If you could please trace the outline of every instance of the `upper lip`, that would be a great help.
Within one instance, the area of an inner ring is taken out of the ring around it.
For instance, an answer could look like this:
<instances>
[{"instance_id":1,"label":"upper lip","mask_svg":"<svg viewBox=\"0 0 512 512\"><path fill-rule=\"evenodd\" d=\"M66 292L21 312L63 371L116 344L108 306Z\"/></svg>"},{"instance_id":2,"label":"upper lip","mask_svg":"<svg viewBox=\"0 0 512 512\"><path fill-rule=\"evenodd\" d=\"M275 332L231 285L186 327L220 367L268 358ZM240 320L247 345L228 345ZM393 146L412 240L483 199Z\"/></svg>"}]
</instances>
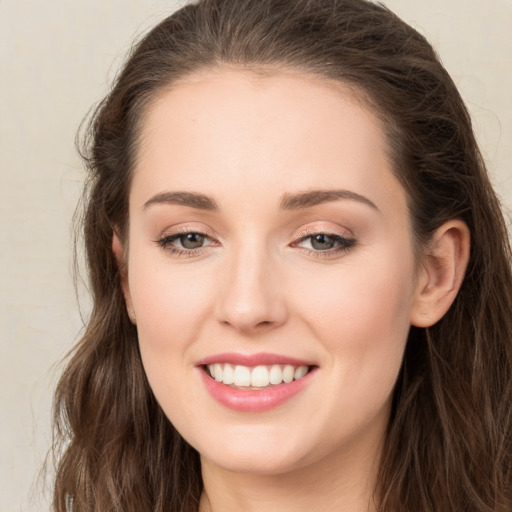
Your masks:
<instances>
[{"instance_id":1,"label":"upper lip","mask_svg":"<svg viewBox=\"0 0 512 512\"><path fill-rule=\"evenodd\" d=\"M219 363L225 363L250 367L279 364L297 366L313 366L314 364L310 361L303 360L284 355L269 353L243 354L237 353L222 353L206 357L197 362L197 366L201 366Z\"/></svg>"}]
</instances>

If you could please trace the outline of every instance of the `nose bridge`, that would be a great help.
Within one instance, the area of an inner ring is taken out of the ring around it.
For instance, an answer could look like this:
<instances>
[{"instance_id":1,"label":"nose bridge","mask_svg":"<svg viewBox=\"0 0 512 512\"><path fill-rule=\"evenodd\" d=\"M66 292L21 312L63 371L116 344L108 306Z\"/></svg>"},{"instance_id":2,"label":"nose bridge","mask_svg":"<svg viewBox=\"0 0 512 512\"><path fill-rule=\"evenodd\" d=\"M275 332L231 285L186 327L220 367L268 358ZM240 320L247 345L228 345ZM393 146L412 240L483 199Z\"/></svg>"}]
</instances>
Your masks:
<instances>
[{"instance_id":1,"label":"nose bridge","mask_svg":"<svg viewBox=\"0 0 512 512\"><path fill-rule=\"evenodd\" d=\"M283 323L286 316L286 310L284 302L284 296L279 286L279 272L278 265L266 244L256 240L246 240L246 243L240 244L237 250L233 250L230 256L225 273L223 290L219 299L218 309L219 319L222 323L228 324L240 331L250 332L254 330L260 331L264 327L274 327Z\"/></svg>"}]
</instances>

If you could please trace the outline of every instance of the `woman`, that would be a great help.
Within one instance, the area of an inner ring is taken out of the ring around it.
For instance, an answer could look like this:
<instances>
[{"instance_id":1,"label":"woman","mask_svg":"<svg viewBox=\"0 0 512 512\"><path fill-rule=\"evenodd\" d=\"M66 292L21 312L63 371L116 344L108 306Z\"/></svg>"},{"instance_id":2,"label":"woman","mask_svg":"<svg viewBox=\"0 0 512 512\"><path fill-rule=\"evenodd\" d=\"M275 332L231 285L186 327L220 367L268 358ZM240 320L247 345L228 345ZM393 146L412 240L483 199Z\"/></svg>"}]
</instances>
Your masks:
<instances>
[{"instance_id":1,"label":"woman","mask_svg":"<svg viewBox=\"0 0 512 512\"><path fill-rule=\"evenodd\" d=\"M511 418L512 340L510 251L505 225L472 131L469 116L454 85L425 39L382 6L360 0L204 0L188 5L159 24L135 46L114 87L95 112L85 153L91 174L85 198L83 225L94 307L83 338L71 357L56 394L56 430L65 447L58 464L54 510L220 511L247 510L454 511L509 511L512 507Z\"/></svg>"}]
</instances>

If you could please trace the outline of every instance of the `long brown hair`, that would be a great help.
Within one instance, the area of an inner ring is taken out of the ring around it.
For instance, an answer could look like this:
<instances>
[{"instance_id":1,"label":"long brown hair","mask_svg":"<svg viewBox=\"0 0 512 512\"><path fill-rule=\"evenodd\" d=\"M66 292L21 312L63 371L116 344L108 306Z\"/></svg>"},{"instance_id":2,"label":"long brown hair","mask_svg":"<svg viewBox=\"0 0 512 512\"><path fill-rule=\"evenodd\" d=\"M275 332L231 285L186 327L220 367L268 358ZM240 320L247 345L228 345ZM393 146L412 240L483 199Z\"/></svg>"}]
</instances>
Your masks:
<instances>
[{"instance_id":1,"label":"long brown hair","mask_svg":"<svg viewBox=\"0 0 512 512\"><path fill-rule=\"evenodd\" d=\"M131 174L137 154L137 138L146 108L159 92L187 74L223 64L257 70L291 68L342 82L359 91L382 122L395 171L406 191L417 244L420 249L443 222L455 218L464 220L471 231L471 256L466 276L454 304L440 322L428 329L412 328L396 388L375 495L380 511L434 511L510 512L512 505L512 302L511 254L505 224L474 137L469 115L456 88L427 40L383 6L363 0L202 0L181 9L150 31L133 49L111 91L94 113L82 149L89 172L81 220L94 307L81 341L71 355L55 394L55 424L58 456L54 511L64 512L67 498L72 495L74 511L192 512L197 509L202 486L198 454L181 437L163 413L149 388L141 362L136 330L127 317L118 270L111 248L114 225L123 237L128 221L128 195Z\"/></svg>"}]
</instances>

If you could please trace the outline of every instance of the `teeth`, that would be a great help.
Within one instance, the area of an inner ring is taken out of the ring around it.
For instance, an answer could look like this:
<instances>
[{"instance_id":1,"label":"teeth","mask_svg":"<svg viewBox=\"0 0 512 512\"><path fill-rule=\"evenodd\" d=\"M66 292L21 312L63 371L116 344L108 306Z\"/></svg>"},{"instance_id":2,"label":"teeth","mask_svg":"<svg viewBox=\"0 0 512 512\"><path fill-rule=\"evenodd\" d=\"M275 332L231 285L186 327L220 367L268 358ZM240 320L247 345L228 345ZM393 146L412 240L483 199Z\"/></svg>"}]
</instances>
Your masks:
<instances>
[{"instance_id":1,"label":"teeth","mask_svg":"<svg viewBox=\"0 0 512 512\"><path fill-rule=\"evenodd\" d=\"M234 383L234 370L232 366L227 364L225 366L224 364L224 369L222 382L225 384L229 385Z\"/></svg>"},{"instance_id":2,"label":"teeth","mask_svg":"<svg viewBox=\"0 0 512 512\"><path fill-rule=\"evenodd\" d=\"M289 383L293 381L294 373L295 368L294 367L290 365L286 365L284 368L283 373L283 380L285 383Z\"/></svg>"},{"instance_id":3,"label":"teeth","mask_svg":"<svg viewBox=\"0 0 512 512\"><path fill-rule=\"evenodd\" d=\"M279 365L248 367L240 365L236 365L215 363L207 366L207 371L217 382L221 382L226 385L233 385L237 387L249 387L262 388L283 383L289 383L305 376L309 370L308 366Z\"/></svg>"},{"instance_id":4,"label":"teeth","mask_svg":"<svg viewBox=\"0 0 512 512\"><path fill-rule=\"evenodd\" d=\"M281 383L283 379L281 366L277 365L273 365L270 370L270 374L269 378L270 384L276 385Z\"/></svg>"},{"instance_id":5,"label":"teeth","mask_svg":"<svg viewBox=\"0 0 512 512\"><path fill-rule=\"evenodd\" d=\"M252 370L251 375L251 385L257 387L264 387L268 386L269 382L269 372L265 366L257 366Z\"/></svg>"},{"instance_id":6,"label":"teeth","mask_svg":"<svg viewBox=\"0 0 512 512\"><path fill-rule=\"evenodd\" d=\"M214 368L213 369L214 373L214 377L217 382L222 382L223 380L223 369L221 365L219 364L214 364Z\"/></svg>"},{"instance_id":7,"label":"teeth","mask_svg":"<svg viewBox=\"0 0 512 512\"><path fill-rule=\"evenodd\" d=\"M236 366L234 373L234 382L235 386L251 386L251 372L249 368L244 366Z\"/></svg>"},{"instance_id":8,"label":"teeth","mask_svg":"<svg viewBox=\"0 0 512 512\"><path fill-rule=\"evenodd\" d=\"M308 370L307 366L300 366L296 368L294 372L294 380L297 380L303 377L307 374Z\"/></svg>"}]
</instances>

